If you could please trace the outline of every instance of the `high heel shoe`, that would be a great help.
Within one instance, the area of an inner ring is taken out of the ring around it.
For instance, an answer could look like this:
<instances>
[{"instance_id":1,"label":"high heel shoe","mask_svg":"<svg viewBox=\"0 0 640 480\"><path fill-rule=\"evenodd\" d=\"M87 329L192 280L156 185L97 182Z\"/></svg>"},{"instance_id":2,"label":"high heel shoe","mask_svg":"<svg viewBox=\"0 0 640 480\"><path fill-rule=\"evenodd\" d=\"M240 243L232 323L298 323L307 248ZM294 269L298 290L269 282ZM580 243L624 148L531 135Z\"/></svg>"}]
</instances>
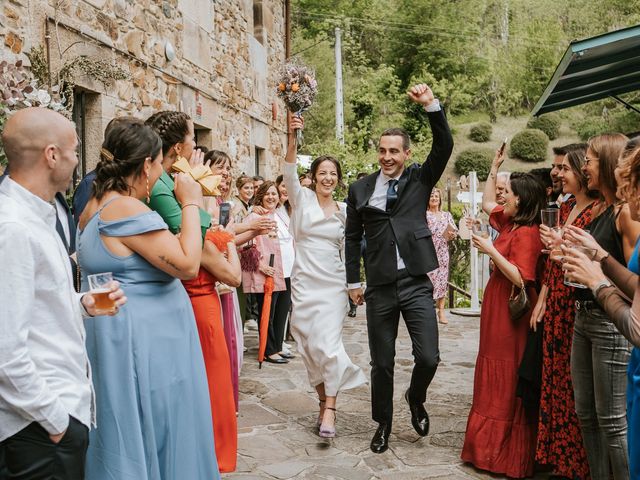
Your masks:
<instances>
[{"instance_id":1,"label":"high heel shoe","mask_svg":"<svg viewBox=\"0 0 640 480\"><path fill-rule=\"evenodd\" d=\"M324 426L322 423L319 428L319 436L323 438L334 438L336 435L336 431L335 424L331 427ZM332 411L334 415L334 424L337 418L337 409L330 407L325 407L325 411L328 410Z\"/></svg>"},{"instance_id":2,"label":"high heel shoe","mask_svg":"<svg viewBox=\"0 0 640 480\"><path fill-rule=\"evenodd\" d=\"M322 417L324 412L324 408L326 408L322 405L326 402L326 399L319 399L319 403L320 411L318 415L317 421L317 425L318 429L320 428L322 421Z\"/></svg>"}]
</instances>

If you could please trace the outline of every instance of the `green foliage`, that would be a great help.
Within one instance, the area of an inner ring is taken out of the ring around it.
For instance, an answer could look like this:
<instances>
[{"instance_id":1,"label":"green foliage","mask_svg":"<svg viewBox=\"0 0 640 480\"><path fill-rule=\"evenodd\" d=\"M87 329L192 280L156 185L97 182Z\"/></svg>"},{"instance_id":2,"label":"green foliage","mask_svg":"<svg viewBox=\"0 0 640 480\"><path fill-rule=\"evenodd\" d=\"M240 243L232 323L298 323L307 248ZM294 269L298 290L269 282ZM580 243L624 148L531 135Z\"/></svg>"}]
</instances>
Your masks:
<instances>
[{"instance_id":1,"label":"green foliage","mask_svg":"<svg viewBox=\"0 0 640 480\"><path fill-rule=\"evenodd\" d=\"M486 122L482 122L472 126L469 132L469 138L476 142L482 143L487 142L491 139L492 131L492 125Z\"/></svg>"},{"instance_id":2,"label":"green foliage","mask_svg":"<svg viewBox=\"0 0 640 480\"><path fill-rule=\"evenodd\" d=\"M546 159L547 155L549 139L543 131L535 129L526 129L517 133L511 140L509 156L529 162L540 162Z\"/></svg>"},{"instance_id":3,"label":"green foliage","mask_svg":"<svg viewBox=\"0 0 640 480\"><path fill-rule=\"evenodd\" d=\"M490 171L492 160L494 156L494 152L490 149L485 147L471 147L459 153L455 161L454 166L456 173L460 175L466 175L471 171L476 171L479 181L485 181Z\"/></svg>"},{"instance_id":4,"label":"green foliage","mask_svg":"<svg viewBox=\"0 0 640 480\"><path fill-rule=\"evenodd\" d=\"M555 113L547 113L530 119L527 124L527 128L532 129L537 129L543 131L551 141L558 138L561 125L561 119L559 115Z\"/></svg>"}]
</instances>

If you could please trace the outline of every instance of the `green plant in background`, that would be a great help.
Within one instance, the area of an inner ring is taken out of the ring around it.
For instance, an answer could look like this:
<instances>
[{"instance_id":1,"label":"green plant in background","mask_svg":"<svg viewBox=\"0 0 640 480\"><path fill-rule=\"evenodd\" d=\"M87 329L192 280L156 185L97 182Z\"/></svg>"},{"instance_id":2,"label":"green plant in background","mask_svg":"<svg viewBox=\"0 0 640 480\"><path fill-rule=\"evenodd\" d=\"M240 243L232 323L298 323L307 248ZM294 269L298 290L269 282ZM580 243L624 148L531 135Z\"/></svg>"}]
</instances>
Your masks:
<instances>
[{"instance_id":1,"label":"green plant in background","mask_svg":"<svg viewBox=\"0 0 640 480\"><path fill-rule=\"evenodd\" d=\"M471 171L476 171L479 180L482 181L486 180L490 170L492 160L493 160L495 153L492 149L485 147L471 147L459 153L454 164L455 172L460 175L466 175Z\"/></svg>"},{"instance_id":2,"label":"green plant in background","mask_svg":"<svg viewBox=\"0 0 640 480\"><path fill-rule=\"evenodd\" d=\"M481 143L488 142L491 138L493 128L491 124L485 122L481 122L471 127L469 134L469 138L475 142Z\"/></svg>"},{"instance_id":3,"label":"green plant in background","mask_svg":"<svg viewBox=\"0 0 640 480\"><path fill-rule=\"evenodd\" d=\"M554 113L548 113L530 119L527 124L527 128L532 129L537 129L543 131L551 141L559 137L561 122L560 116Z\"/></svg>"},{"instance_id":4,"label":"green plant in background","mask_svg":"<svg viewBox=\"0 0 640 480\"><path fill-rule=\"evenodd\" d=\"M524 161L531 162L540 162L547 159L549 139L543 131L536 129L526 129L517 133L512 139L510 145L510 150L509 154L511 157L518 158Z\"/></svg>"}]
</instances>

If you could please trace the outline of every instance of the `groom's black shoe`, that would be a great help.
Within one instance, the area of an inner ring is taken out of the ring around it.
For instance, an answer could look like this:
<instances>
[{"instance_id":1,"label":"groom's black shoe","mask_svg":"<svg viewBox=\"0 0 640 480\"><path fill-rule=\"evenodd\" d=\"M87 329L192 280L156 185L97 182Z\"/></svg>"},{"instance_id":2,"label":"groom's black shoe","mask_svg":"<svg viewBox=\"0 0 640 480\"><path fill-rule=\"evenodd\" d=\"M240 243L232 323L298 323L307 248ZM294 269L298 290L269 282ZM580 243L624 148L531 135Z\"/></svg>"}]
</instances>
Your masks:
<instances>
[{"instance_id":1,"label":"groom's black shoe","mask_svg":"<svg viewBox=\"0 0 640 480\"><path fill-rule=\"evenodd\" d=\"M417 433L421 436L426 436L429 431L430 422L429 421L429 417L423 404L419 404L411 402L409 398L409 390L407 390L404 397L408 404L410 409L411 415L411 421L412 425Z\"/></svg>"},{"instance_id":2,"label":"groom's black shoe","mask_svg":"<svg viewBox=\"0 0 640 480\"><path fill-rule=\"evenodd\" d=\"M370 446L371 450L375 453L381 453L385 452L388 448L388 441L391 430L391 423L380 423L371 441Z\"/></svg>"}]
</instances>

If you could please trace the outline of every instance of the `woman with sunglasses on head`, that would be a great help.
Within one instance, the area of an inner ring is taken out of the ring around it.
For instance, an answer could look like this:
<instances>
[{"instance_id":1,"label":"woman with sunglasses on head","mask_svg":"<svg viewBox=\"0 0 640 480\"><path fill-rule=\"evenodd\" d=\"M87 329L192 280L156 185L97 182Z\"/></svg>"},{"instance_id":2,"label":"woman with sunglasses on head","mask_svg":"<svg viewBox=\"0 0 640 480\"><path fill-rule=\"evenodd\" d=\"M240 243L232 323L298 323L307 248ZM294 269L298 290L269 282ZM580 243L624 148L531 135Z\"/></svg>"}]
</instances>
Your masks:
<instances>
[{"instance_id":1,"label":"woman with sunglasses on head","mask_svg":"<svg viewBox=\"0 0 640 480\"><path fill-rule=\"evenodd\" d=\"M630 355L630 347L623 335L617 330L609 317L588 288L575 288L574 293L576 313L571 359L571 366L576 408L580 423L591 474L594 480L609 479L612 472L614 480L629 479L629 467L627 447L627 424L625 399L626 381L625 375ZM583 230L570 226L564 233L565 240L575 245L593 249L598 260L607 254L621 264L626 264L632 255L640 230L640 224L632 219L628 203L620 203L616 195L617 187L615 172L619 158L628 142L623 134L604 134L589 139L583 170L588 179L588 188L599 192L601 201L593 211L588 236Z\"/></svg>"}]
</instances>

